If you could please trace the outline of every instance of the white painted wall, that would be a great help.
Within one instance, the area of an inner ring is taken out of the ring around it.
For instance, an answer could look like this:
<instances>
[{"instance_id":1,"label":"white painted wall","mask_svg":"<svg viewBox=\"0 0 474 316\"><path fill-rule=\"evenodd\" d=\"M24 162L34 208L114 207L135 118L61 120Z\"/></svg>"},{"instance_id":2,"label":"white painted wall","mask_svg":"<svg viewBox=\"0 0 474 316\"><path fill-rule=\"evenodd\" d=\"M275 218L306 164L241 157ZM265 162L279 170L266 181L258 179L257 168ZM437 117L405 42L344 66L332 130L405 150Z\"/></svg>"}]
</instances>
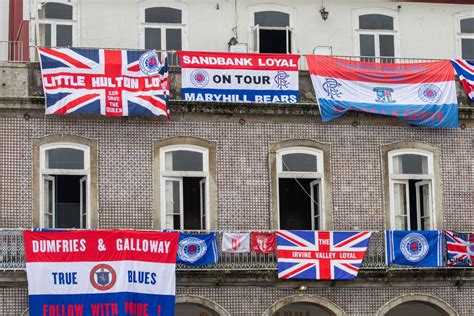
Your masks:
<instances>
[{"instance_id":1,"label":"white painted wall","mask_svg":"<svg viewBox=\"0 0 474 316\"><path fill-rule=\"evenodd\" d=\"M145 3L159 6L177 4L185 7L187 18L187 32L185 48L189 50L220 51L228 51L227 43L233 35L234 26L239 42L248 43L252 16L250 12L254 6L264 7L268 4L269 10L274 5L281 5L294 12L291 23L294 27L293 48L294 53L310 54L316 46L333 46L333 55L358 55L354 47L353 10L371 7L390 9L398 15L400 44L399 57L430 58L453 58L456 54L455 15L460 12L474 11L474 5L437 4L397 2L378 0L326 0L325 5L330 17L326 22L322 20L319 11L322 1L296 0L274 0L270 2L250 0L91 0L77 0L79 37L79 46L87 47L140 48L140 9Z\"/></svg>"},{"instance_id":2,"label":"white painted wall","mask_svg":"<svg viewBox=\"0 0 474 316\"><path fill-rule=\"evenodd\" d=\"M0 0L0 61L3 61L8 59L8 47L6 42L8 41L9 23L9 0Z\"/></svg>"}]
</instances>

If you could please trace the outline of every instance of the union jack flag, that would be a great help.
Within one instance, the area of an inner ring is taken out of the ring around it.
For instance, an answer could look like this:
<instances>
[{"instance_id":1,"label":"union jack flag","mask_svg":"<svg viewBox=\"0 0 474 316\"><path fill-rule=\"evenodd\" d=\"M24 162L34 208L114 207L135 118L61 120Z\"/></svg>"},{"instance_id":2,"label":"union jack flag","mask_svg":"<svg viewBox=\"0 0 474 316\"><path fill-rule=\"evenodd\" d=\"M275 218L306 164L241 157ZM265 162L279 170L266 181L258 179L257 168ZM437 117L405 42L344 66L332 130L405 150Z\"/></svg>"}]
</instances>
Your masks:
<instances>
[{"instance_id":1,"label":"union jack flag","mask_svg":"<svg viewBox=\"0 0 474 316\"><path fill-rule=\"evenodd\" d=\"M464 88L471 101L474 101L474 63L470 61L458 59L452 59L451 62L458 76L460 81Z\"/></svg>"},{"instance_id":2,"label":"union jack flag","mask_svg":"<svg viewBox=\"0 0 474 316\"><path fill-rule=\"evenodd\" d=\"M64 48L38 48L43 80L43 86L46 102L46 114L95 113L110 116L165 115L169 117L168 105L169 101L168 66L166 56L160 61L156 52L98 49Z\"/></svg>"},{"instance_id":3,"label":"union jack flag","mask_svg":"<svg viewBox=\"0 0 474 316\"><path fill-rule=\"evenodd\" d=\"M318 231L291 231L281 230L276 232L277 240L277 249L278 275L279 279L307 279L330 280L351 280L356 278L367 248L371 234L370 232L340 232Z\"/></svg>"},{"instance_id":4,"label":"union jack flag","mask_svg":"<svg viewBox=\"0 0 474 316\"><path fill-rule=\"evenodd\" d=\"M474 234L451 232L453 231L445 231L446 242L447 246L447 262L449 266L469 266L474 267Z\"/></svg>"}]
</instances>

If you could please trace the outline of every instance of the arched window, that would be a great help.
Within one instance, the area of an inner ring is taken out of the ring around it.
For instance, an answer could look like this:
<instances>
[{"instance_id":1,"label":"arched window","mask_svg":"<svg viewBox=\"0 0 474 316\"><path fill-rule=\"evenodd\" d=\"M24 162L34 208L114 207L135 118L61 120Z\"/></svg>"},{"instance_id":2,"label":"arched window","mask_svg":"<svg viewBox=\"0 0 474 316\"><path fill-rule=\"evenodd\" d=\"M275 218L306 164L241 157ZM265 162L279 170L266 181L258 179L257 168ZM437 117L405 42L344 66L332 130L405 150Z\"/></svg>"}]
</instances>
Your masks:
<instances>
[{"instance_id":1,"label":"arched window","mask_svg":"<svg viewBox=\"0 0 474 316\"><path fill-rule=\"evenodd\" d=\"M474 61L474 15L471 11L467 13L461 13L456 16L456 27L455 27L457 34L456 33L457 41L457 56L460 58L469 60Z\"/></svg>"},{"instance_id":2,"label":"arched window","mask_svg":"<svg viewBox=\"0 0 474 316\"><path fill-rule=\"evenodd\" d=\"M288 140L270 145L270 171L272 176L271 187L272 215L272 228L279 229L322 230L331 230L332 224L331 185L329 167L329 146L309 140Z\"/></svg>"},{"instance_id":3,"label":"arched window","mask_svg":"<svg viewBox=\"0 0 474 316\"><path fill-rule=\"evenodd\" d=\"M392 225L391 229L402 230L430 230L436 228L436 219L433 188L434 183L433 153L427 151L416 149L399 149L388 152L388 157L390 192L390 204L392 221Z\"/></svg>"},{"instance_id":4,"label":"arched window","mask_svg":"<svg viewBox=\"0 0 474 316\"><path fill-rule=\"evenodd\" d=\"M170 7L166 6L150 7L145 6L141 8L142 38L142 45L145 49L168 50L180 50L185 49L186 23L185 11L180 7Z\"/></svg>"},{"instance_id":5,"label":"arched window","mask_svg":"<svg viewBox=\"0 0 474 316\"><path fill-rule=\"evenodd\" d=\"M56 2L42 2L38 11L38 19L39 45L49 47L68 47L76 45L75 37L77 20L74 6L68 3Z\"/></svg>"},{"instance_id":6,"label":"arched window","mask_svg":"<svg viewBox=\"0 0 474 316\"><path fill-rule=\"evenodd\" d=\"M68 143L53 143L40 146L40 155L41 177L40 183L41 201L41 227L52 228L80 228L84 229L91 226L89 213L90 205L89 189L90 185L90 171L89 160L90 152L89 147L83 145Z\"/></svg>"},{"instance_id":7,"label":"arched window","mask_svg":"<svg viewBox=\"0 0 474 316\"><path fill-rule=\"evenodd\" d=\"M292 52L292 46L295 46L292 42L292 34L293 30L292 25L292 12L288 8L275 5L259 5L250 7L250 19L253 23L250 28L251 30L251 46L254 52L265 53L281 53L286 54Z\"/></svg>"},{"instance_id":8,"label":"arched window","mask_svg":"<svg viewBox=\"0 0 474 316\"><path fill-rule=\"evenodd\" d=\"M160 229L201 230L215 228L216 191L215 182L215 144L190 137L178 137L155 142L155 151L158 155L155 159L155 167L159 173L155 182L158 190L156 198L158 210L155 214L155 226Z\"/></svg>"},{"instance_id":9,"label":"arched window","mask_svg":"<svg viewBox=\"0 0 474 316\"><path fill-rule=\"evenodd\" d=\"M383 305L376 314L378 316L393 316L397 315L412 316L454 316L459 315L448 303L436 297L424 294L409 293L411 294L405 294L395 298Z\"/></svg>"},{"instance_id":10,"label":"arched window","mask_svg":"<svg viewBox=\"0 0 474 316\"><path fill-rule=\"evenodd\" d=\"M353 11L353 20L355 32L355 54L364 57L362 61L375 61L375 57L394 57L398 55L398 22L395 12L387 9L369 8L371 9L359 9ZM393 62L393 58L389 58L385 59L381 58L380 61L385 62Z\"/></svg>"}]
</instances>

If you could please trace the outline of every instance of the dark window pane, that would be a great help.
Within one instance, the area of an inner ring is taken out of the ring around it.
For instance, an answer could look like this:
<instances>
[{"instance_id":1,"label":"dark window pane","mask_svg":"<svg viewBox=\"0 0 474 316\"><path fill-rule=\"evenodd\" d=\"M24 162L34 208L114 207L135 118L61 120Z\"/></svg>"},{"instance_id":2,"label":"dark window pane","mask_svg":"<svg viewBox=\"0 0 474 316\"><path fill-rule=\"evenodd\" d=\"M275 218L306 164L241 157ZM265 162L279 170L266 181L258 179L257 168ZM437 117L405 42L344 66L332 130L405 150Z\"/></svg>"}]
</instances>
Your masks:
<instances>
[{"instance_id":1,"label":"dark window pane","mask_svg":"<svg viewBox=\"0 0 474 316\"><path fill-rule=\"evenodd\" d=\"M292 154L287 154L282 156L282 171L290 171L317 172L317 160L316 156L310 154L300 153L296 153Z\"/></svg>"},{"instance_id":2,"label":"dark window pane","mask_svg":"<svg viewBox=\"0 0 474 316\"><path fill-rule=\"evenodd\" d=\"M462 19L460 22L461 33L474 33L474 18L465 18L467 19Z\"/></svg>"},{"instance_id":3,"label":"dark window pane","mask_svg":"<svg viewBox=\"0 0 474 316\"><path fill-rule=\"evenodd\" d=\"M359 29L378 29L393 30L393 18L389 16L377 14L366 14L368 15L363 15L359 16Z\"/></svg>"},{"instance_id":4,"label":"dark window pane","mask_svg":"<svg viewBox=\"0 0 474 316\"><path fill-rule=\"evenodd\" d=\"M313 179L285 179L279 178L279 211L280 229L291 229L312 230L311 206L311 199L308 194L310 191L310 182L315 180Z\"/></svg>"},{"instance_id":5,"label":"dark window pane","mask_svg":"<svg viewBox=\"0 0 474 316\"><path fill-rule=\"evenodd\" d=\"M395 56L394 51L394 36L392 35L380 35L379 39L380 49L380 56L393 57Z\"/></svg>"},{"instance_id":6,"label":"dark window pane","mask_svg":"<svg viewBox=\"0 0 474 316\"><path fill-rule=\"evenodd\" d=\"M275 27L284 27L289 26L289 14L275 11L262 11L264 12L259 12L255 13L255 25Z\"/></svg>"},{"instance_id":7,"label":"dark window pane","mask_svg":"<svg viewBox=\"0 0 474 316\"><path fill-rule=\"evenodd\" d=\"M40 30L39 28L40 36L40 45L46 46L49 47L51 46L51 25L49 24L40 24Z\"/></svg>"},{"instance_id":8,"label":"dark window pane","mask_svg":"<svg viewBox=\"0 0 474 316\"><path fill-rule=\"evenodd\" d=\"M363 56L375 56L375 50L374 35L370 35L362 34L360 36L360 55Z\"/></svg>"},{"instance_id":9,"label":"dark window pane","mask_svg":"<svg viewBox=\"0 0 474 316\"><path fill-rule=\"evenodd\" d=\"M428 160L426 156L419 155L415 154L405 154L399 155L394 157L393 163L394 163L393 170L394 174L428 174Z\"/></svg>"},{"instance_id":10,"label":"dark window pane","mask_svg":"<svg viewBox=\"0 0 474 316\"><path fill-rule=\"evenodd\" d=\"M286 44L287 38L286 31L282 30L260 30L259 33L260 44L259 51L261 53L275 53L286 54L287 52ZM289 48L291 52L291 42Z\"/></svg>"},{"instance_id":11,"label":"dark window pane","mask_svg":"<svg viewBox=\"0 0 474 316\"><path fill-rule=\"evenodd\" d=\"M45 18L56 19L61 19L72 20L73 12L73 7L69 5L59 3L55 3L51 2L52 3L48 3L44 4L45 16Z\"/></svg>"},{"instance_id":12,"label":"dark window pane","mask_svg":"<svg viewBox=\"0 0 474 316\"><path fill-rule=\"evenodd\" d=\"M47 168L52 169L84 169L84 152L80 150L69 148L59 148L55 149L51 149L46 151L46 158Z\"/></svg>"},{"instance_id":13,"label":"dark window pane","mask_svg":"<svg viewBox=\"0 0 474 316\"><path fill-rule=\"evenodd\" d=\"M145 9L145 23L177 23L182 24L182 14L181 10L165 7L154 7Z\"/></svg>"},{"instance_id":14,"label":"dark window pane","mask_svg":"<svg viewBox=\"0 0 474 316\"><path fill-rule=\"evenodd\" d=\"M182 48L182 38L181 29L166 29L166 49L169 50L181 50Z\"/></svg>"},{"instance_id":15,"label":"dark window pane","mask_svg":"<svg viewBox=\"0 0 474 316\"><path fill-rule=\"evenodd\" d=\"M165 158L165 170L182 171L203 171L203 154L198 152L182 150L177 150L170 152L166 153Z\"/></svg>"},{"instance_id":16,"label":"dark window pane","mask_svg":"<svg viewBox=\"0 0 474 316\"><path fill-rule=\"evenodd\" d=\"M474 61L474 39L462 39L461 43L462 47L462 58L465 59Z\"/></svg>"},{"instance_id":17,"label":"dark window pane","mask_svg":"<svg viewBox=\"0 0 474 316\"><path fill-rule=\"evenodd\" d=\"M57 25L57 29L56 30L57 34L56 46L63 47L72 46L72 25Z\"/></svg>"},{"instance_id":18,"label":"dark window pane","mask_svg":"<svg viewBox=\"0 0 474 316\"><path fill-rule=\"evenodd\" d=\"M145 31L145 49L154 49L161 50L161 29L159 28L146 28Z\"/></svg>"}]
</instances>

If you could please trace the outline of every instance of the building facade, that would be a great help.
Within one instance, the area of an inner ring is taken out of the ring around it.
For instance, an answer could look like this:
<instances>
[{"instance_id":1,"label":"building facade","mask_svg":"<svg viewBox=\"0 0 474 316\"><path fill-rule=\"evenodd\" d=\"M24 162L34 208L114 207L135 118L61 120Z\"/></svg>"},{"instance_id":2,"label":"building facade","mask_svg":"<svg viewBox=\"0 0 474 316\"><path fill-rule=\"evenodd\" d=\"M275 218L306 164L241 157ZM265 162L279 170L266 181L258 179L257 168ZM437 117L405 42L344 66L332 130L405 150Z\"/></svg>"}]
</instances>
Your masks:
<instances>
[{"instance_id":1,"label":"building facade","mask_svg":"<svg viewBox=\"0 0 474 316\"><path fill-rule=\"evenodd\" d=\"M219 264L199 269L177 268L177 315L474 315L474 274L472 269L453 268L423 269L385 267L383 233L385 229L474 231L474 183L473 178L474 108L458 84L459 128L437 129L408 125L394 118L351 112L331 123L322 123L311 82L301 63L299 104L224 104L181 101L181 75L176 58L171 71L171 118L157 117L107 118L87 115L71 116L45 116L40 71L32 46L106 47L167 50L173 59L175 50L236 51L344 55L371 61L408 62L452 57L472 58L474 42L474 4L457 0L457 4L383 1L332 1L318 4L308 1L275 1L270 4L253 1L121 1L72 1L62 2L10 1L9 7L23 10L22 24L12 20L9 25L28 25L28 42L23 42L24 63L13 58L0 64L0 269L0 315L27 315L28 300L20 228L43 227L166 229L226 231L262 231L291 228L318 230L366 230L374 232L359 277L354 281L278 281L274 255L222 254ZM302 167L294 174L292 165Z\"/></svg>"}]
</instances>

